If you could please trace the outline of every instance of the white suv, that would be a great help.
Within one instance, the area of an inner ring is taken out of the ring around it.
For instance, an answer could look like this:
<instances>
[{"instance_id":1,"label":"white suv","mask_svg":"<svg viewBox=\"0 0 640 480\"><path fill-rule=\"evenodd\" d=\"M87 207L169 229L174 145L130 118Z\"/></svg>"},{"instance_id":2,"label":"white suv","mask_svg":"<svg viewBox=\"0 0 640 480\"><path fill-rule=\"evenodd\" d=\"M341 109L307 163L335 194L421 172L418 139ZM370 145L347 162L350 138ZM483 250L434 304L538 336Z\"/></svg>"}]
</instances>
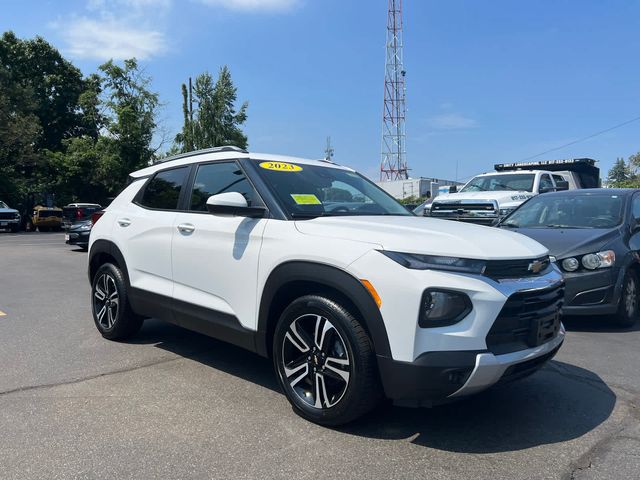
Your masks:
<instances>
[{"instance_id":1,"label":"white suv","mask_svg":"<svg viewBox=\"0 0 640 480\"><path fill-rule=\"evenodd\" d=\"M405 405L434 405L531 373L553 357L563 343L564 331L558 316L563 297L563 279L542 245L526 237L503 230L414 216L377 186L353 170L332 163L279 156L248 153L232 146L181 155L131 174L131 182L94 225L90 238L89 275L92 286L91 302L95 325L106 339L124 338L137 332L146 316L159 318L272 357L279 382L297 414L326 426L349 422L373 408L383 395Z\"/></svg>"}]
</instances>

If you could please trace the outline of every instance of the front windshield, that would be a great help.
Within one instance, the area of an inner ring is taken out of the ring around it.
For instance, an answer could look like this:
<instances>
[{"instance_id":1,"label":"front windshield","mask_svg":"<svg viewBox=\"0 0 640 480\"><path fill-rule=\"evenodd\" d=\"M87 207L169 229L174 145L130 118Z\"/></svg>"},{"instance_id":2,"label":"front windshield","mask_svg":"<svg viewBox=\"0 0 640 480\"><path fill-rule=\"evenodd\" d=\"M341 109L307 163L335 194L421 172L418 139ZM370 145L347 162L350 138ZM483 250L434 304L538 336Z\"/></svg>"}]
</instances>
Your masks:
<instances>
[{"instance_id":1,"label":"front windshield","mask_svg":"<svg viewBox=\"0 0 640 480\"><path fill-rule=\"evenodd\" d=\"M524 204L504 221L502 225L507 227L518 228L611 228L621 224L623 213L623 197L616 195L598 195L582 194L557 196L544 194L535 197Z\"/></svg>"},{"instance_id":2,"label":"front windshield","mask_svg":"<svg viewBox=\"0 0 640 480\"><path fill-rule=\"evenodd\" d=\"M493 175L479 176L474 178L465 185L460 192L495 191L525 191L532 192L535 174L503 174L501 175Z\"/></svg>"},{"instance_id":3,"label":"front windshield","mask_svg":"<svg viewBox=\"0 0 640 480\"><path fill-rule=\"evenodd\" d=\"M7 204L2 201L0 201L0 208L10 208L7 205Z\"/></svg>"},{"instance_id":4,"label":"front windshield","mask_svg":"<svg viewBox=\"0 0 640 480\"><path fill-rule=\"evenodd\" d=\"M327 166L257 161L256 169L287 213L293 218L312 218L320 216L389 215L412 216L410 212L380 188L362 176L352 171Z\"/></svg>"}]
</instances>

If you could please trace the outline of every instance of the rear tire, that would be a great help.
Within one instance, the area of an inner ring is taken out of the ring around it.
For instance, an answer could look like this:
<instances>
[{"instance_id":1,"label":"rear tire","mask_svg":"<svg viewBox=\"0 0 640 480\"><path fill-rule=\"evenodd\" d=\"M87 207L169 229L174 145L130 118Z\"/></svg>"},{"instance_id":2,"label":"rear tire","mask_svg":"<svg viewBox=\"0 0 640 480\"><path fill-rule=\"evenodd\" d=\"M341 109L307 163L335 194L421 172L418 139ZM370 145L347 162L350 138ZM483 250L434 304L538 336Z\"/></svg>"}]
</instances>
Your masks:
<instances>
[{"instance_id":1,"label":"rear tire","mask_svg":"<svg viewBox=\"0 0 640 480\"><path fill-rule=\"evenodd\" d=\"M382 397L375 356L371 342L365 330L352 313L332 299L316 295L307 295L293 301L281 315L274 334L273 351L274 365L280 385L296 413L307 420L323 425L335 426L347 423L374 409Z\"/></svg>"},{"instance_id":2,"label":"rear tire","mask_svg":"<svg viewBox=\"0 0 640 480\"><path fill-rule=\"evenodd\" d=\"M637 275L632 270L627 271L623 280L622 289L618 309L618 311L614 317L613 320L615 324L621 327L632 327L637 321L639 314L639 288L640 286Z\"/></svg>"},{"instance_id":3,"label":"rear tire","mask_svg":"<svg viewBox=\"0 0 640 480\"><path fill-rule=\"evenodd\" d=\"M112 340L127 338L137 333L141 327L144 319L132 311L129 304L127 286L122 272L115 264L105 263L97 270L92 283L91 299L92 311L95 325L104 338Z\"/></svg>"}]
</instances>

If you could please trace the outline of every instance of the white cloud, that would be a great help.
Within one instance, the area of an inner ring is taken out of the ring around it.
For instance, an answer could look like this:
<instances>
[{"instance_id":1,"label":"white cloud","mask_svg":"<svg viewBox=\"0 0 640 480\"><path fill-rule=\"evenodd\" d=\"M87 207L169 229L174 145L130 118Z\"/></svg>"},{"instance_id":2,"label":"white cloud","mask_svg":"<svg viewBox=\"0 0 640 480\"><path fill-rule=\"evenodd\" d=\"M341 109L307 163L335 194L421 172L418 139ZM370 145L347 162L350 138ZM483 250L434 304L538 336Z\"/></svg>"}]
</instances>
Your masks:
<instances>
[{"instance_id":1,"label":"white cloud","mask_svg":"<svg viewBox=\"0 0 640 480\"><path fill-rule=\"evenodd\" d=\"M461 115L461 114L451 112L440 114L427 119L427 122L430 127L440 130L446 130L467 129L476 127L477 123L475 119Z\"/></svg>"},{"instance_id":2,"label":"white cloud","mask_svg":"<svg viewBox=\"0 0 640 480\"><path fill-rule=\"evenodd\" d=\"M87 0L85 6L87 14L72 14L61 17L51 25L60 35L67 44L63 51L76 58L103 60L113 59L118 60L134 57L141 59L146 59L163 53L168 48L164 32L159 28L171 8L173 0Z\"/></svg>"},{"instance_id":3,"label":"white cloud","mask_svg":"<svg viewBox=\"0 0 640 480\"><path fill-rule=\"evenodd\" d=\"M166 43L163 33L155 30L149 30L121 21L110 18L104 18L97 20L84 17L75 17L67 22L57 22L56 25L67 44L66 51L75 58L104 60L113 59L119 60L134 57L141 59L147 59L166 51Z\"/></svg>"},{"instance_id":4,"label":"white cloud","mask_svg":"<svg viewBox=\"0 0 640 480\"><path fill-rule=\"evenodd\" d=\"M250 12L269 11L285 11L297 6L300 2L300 0L199 0L203 3L210 6L221 7L231 10Z\"/></svg>"}]
</instances>

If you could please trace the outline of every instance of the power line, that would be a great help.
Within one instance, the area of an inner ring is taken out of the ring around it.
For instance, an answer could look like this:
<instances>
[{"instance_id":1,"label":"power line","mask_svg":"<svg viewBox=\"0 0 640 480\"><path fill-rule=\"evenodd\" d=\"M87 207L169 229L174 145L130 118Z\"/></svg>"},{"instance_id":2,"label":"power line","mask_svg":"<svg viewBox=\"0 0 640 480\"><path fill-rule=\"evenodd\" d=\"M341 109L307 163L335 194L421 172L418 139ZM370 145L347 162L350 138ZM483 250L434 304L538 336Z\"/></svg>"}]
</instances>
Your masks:
<instances>
[{"instance_id":1,"label":"power line","mask_svg":"<svg viewBox=\"0 0 640 480\"><path fill-rule=\"evenodd\" d=\"M530 160L567 147L585 141L616 129L627 125L636 121L640 120L640 116L637 117L606 129L584 137L568 143L545 151L529 157L524 158L520 161L525 161Z\"/></svg>"}]
</instances>

